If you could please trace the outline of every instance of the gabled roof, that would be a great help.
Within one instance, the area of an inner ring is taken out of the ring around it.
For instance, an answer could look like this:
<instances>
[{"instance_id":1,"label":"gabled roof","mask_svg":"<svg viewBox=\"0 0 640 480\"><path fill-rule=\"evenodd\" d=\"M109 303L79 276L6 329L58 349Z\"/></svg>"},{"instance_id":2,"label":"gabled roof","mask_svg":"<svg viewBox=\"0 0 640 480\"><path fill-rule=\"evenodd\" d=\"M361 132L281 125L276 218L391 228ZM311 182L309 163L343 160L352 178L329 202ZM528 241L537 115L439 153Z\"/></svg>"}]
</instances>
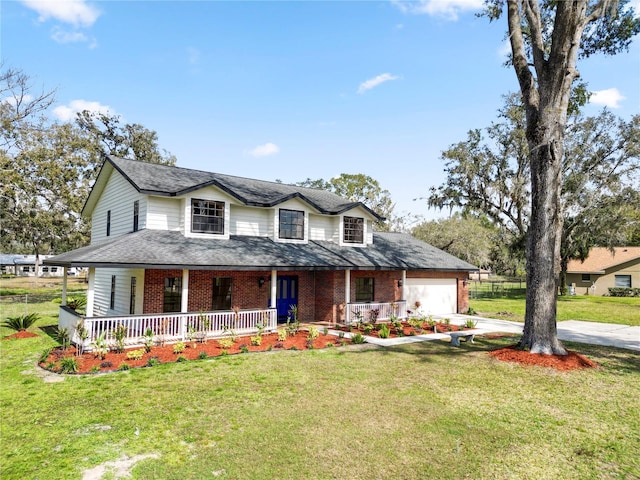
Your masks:
<instances>
[{"instance_id":1,"label":"gabled roof","mask_svg":"<svg viewBox=\"0 0 640 480\"><path fill-rule=\"evenodd\" d=\"M94 267L209 269L218 270L342 270L349 269L384 270L475 271L476 267L407 234L374 232L373 243L362 248L338 245L327 241L311 241L307 244L279 243L265 237L231 236L229 240L218 240L185 237L178 231L142 230L110 239L59 255L45 261L44 264L71 267L89 266Z\"/></svg>"},{"instance_id":2,"label":"gabled roof","mask_svg":"<svg viewBox=\"0 0 640 480\"><path fill-rule=\"evenodd\" d=\"M615 247L613 251L605 247L593 247L590 251L587 258L583 261L577 260L569 260L567 267L567 273L582 273L605 274L607 269L636 259L640 262L640 247Z\"/></svg>"},{"instance_id":3,"label":"gabled roof","mask_svg":"<svg viewBox=\"0 0 640 480\"><path fill-rule=\"evenodd\" d=\"M321 213L325 214L336 215L360 206L378 220L385 219L360 202L349 202L334 193L323 190L203 171L149 163L110 156L103 165L102 169L85 205L85 209L92 210L105 184L112 167L116 170L140 193L172 197L182 195L210 186L216 186L246 206L272 207L294 198L299 198Z\"/></svg>"}]
</instances>

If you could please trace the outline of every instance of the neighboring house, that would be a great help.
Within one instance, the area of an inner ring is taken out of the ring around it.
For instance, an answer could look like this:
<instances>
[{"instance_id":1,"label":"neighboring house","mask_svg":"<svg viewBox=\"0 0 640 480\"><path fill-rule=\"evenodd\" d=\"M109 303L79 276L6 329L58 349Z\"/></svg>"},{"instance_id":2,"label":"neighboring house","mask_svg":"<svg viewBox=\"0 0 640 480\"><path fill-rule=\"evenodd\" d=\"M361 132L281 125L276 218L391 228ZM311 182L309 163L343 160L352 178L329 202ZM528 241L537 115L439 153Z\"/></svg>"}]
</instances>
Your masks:
<instances>
[{"instance_id":1,"label":"neighboring house","mask_svg":"<svg viewBox=\"0 0 640 480\"><path fill-rule=\"evenodd\" d=\"M43 277L49 277L51 276L62 277L64 273L63 268L56 266L43 265L43 261L53 256L49 255L40 255L38 260L35 255L7 254L2 254L0 257L0 269L2 274L13 274L17 276L21 276L36 277L36 263L38 263L38 276Z\"/></svg>"},{"instance_id":2,"label":"neighboring house","mask_svg":"<svg viewBox=\"0 0 640 480\"><path fill-rule=\"evenodd\" d=\"M257 321L273 328L296 312L302 322L349 323L354 315L368 315L376 309L380 319L394 315L402 318L419 300L423 314L443 314L468 311L468 274L478 268L405 234L373 232L373 223L381 217L360 202L350 202L328 191L110 157L103 165L82 212L92 222L91 245L45 260L46 266L89 267L86 319L107 317L131 324L138 317L166 331L168 322L181 322L182 336L200 312L197 322L237 322L246 317L246 328L254 328ZM61 309L61 324L69 325L74 319L65 318L69 311Z\"/></svg>"},{"instance_id":3,"label":"neighboring house","mask_svg":"<svg viewBox=\"0 0 640 480\"><path fill-rule=\"evenodd\" d=\"M567 285L575 288L576 295L596 295L601 296L609 293L609 288L640 288L640 247L616 247L612 250L604 247L595 247L590 250L588 257L584 261L576 260L569 261L567 269Z\"/></svg>"}]
</instances>

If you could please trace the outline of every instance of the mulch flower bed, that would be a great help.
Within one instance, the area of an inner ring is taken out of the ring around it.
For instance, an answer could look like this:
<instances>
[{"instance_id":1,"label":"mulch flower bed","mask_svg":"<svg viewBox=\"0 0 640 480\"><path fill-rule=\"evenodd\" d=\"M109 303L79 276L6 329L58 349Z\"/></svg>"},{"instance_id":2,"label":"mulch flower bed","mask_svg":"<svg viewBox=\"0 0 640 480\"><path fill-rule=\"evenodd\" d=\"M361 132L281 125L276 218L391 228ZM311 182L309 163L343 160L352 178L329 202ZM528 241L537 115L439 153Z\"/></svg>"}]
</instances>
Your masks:
<instances>
[{"instance_id":1,"label":"mulch flower bed","mask_svg":"<svg viewBox=\"0 0 640 480\"><path fill-rule=\"evenodd\" d=\"M391 323L383 322L372 325L365 323L358 325L354 323L350 326L337 326L335 330L354 333L359 333L373 337L380 337L380 328L386 324L389 328L389 336L386 338L395 338L405 336L410 336L437 333L445 333L470 329L474 327L468 327L444 323L445 322L430 323L426 321L419 324L415 323L413 325L405 321L399 322L401 326L399 330Z\"/></svg>"},{"instance_id":2,"label":"mulch flower bed","mask_svg":"<svg viewBox=\"0 0 640 480\"><path fill-rule=\"evenodd\" d=\"M582 355L572 351L568 351L566 355L556 355L534 354L527 351L517 349L515 344L511 346L489 352L491 356L502 361L519 363L525 365L532 365L552 368L558 370L567 371L585 368L599 368L596 363Z\"/></svg>"},{"instance_id":3,"label":"mulch flower bed","mask_svg":"<svg viewBox=\"0 0 640 480\"><path fill-rule=\"evenodd\" d=\"M22 330L10 335L3 337L3 340L7 340L25 338L29 338L38 337L38 335L34 333L26 331L27 330Z\"/></svg>"},{"instance_id":4,"label":"mulch flower bed","mask_svg":"<svg viewBox=\"0 0 640 480\"><path fill-rule=\"evenodd\" d=\"M290 335L283 341L279 341L277 333L263 334L260 345L252 345L250 336L237 337L235 342L227 348L223 348L218 339L211 339L204 342L184 342L184 349L180 352L175 351L176 343L152 346L149 352L144 351L144 347L128 348L121 353L111 350L102 358L96 357L91 351L78 355L75 346L64 349L60 347L53 349L44 361L38 362L40 366L48 370L60 373L64 371L63 364L66 359L75 359L77 363L77 371L73 372L67 371L63 373L75 373L82 374L106 372L151 366L159 364L236 354L254 352L285 350L300 350L329 348L350 344L349 340L321 333L312 341L308 341L309 331L300 331L294 335ZM130 354L132 350L143 351L142 357L138 359L131 358Z\"/></svg>"}]
</instances>

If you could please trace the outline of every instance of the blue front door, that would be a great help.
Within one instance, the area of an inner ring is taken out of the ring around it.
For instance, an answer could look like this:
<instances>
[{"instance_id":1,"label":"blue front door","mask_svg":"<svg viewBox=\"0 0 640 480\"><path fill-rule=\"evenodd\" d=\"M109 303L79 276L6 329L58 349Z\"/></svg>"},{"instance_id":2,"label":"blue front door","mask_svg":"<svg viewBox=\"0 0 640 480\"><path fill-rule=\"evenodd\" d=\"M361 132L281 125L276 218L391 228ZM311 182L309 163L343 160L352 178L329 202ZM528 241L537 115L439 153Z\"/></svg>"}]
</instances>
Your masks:
<instances>
[{"instance_id":1,"label":"blue front door","mask_svg":"<svg viewBox=\"0 0 640 480\"><path fill-rule=\"evenodd\" d=\"M297 306L298 300L298 277L294 276L279 276L277 279L277 290L276 305L278 317L278 322L282 323L286 322L287 318L290 314L291 306Z\"/></svg>"}]
</instances>

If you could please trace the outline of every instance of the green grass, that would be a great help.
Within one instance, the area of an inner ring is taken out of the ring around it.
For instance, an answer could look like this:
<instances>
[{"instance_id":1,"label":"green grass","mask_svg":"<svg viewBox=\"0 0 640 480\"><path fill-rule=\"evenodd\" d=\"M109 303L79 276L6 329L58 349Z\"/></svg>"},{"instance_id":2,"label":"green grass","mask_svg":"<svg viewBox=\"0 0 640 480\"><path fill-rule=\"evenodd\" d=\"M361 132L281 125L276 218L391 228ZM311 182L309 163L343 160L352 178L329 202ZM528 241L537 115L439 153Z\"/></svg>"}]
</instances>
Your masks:
<instances>
[{"instance_id":1,"label":"green grass","mask_svg":"<svg viewBox=\"0 0 640 480\"><path fill-rule=\"evenodd\" d=\"M581 296L558 296L557 315L557 321L578 320L636 326L640 326L640 299L636 298ZM523 322L525 313L525 298L523 294L514 296L476 299L470 300L470 305L480 315Z\"/></svg>"},{"instance_id":2,"label":"green grass","mask_svg":"<svg viewBox=\"0 0 640 480\"><path fill-rule=\"evenodd\" d=\"M56 343L40 330L38 338L0 342L0 400L2 406L0 464L2 480L33 478L80 479L84 470L128 456L156 454L133 467L132 476L137 479L296 479L463 478L486 479L527 478L581 479L640 477L640 418L637 414L637 393L640 389L640 359L635 352L566 343L569 348L584 353L601 365L600 369L566 373L499 362L489 357L485 351L511 343L513 339L480 340L457 349L439 341L385 349L371 347L254 354L185 362L104 375L68 376L60 383L45 383L34 364L43 350ZM55 322L51 315L39 321L42 328ZM12 331L0 329L2 337Z\"/></svg>"}]
</instances>

